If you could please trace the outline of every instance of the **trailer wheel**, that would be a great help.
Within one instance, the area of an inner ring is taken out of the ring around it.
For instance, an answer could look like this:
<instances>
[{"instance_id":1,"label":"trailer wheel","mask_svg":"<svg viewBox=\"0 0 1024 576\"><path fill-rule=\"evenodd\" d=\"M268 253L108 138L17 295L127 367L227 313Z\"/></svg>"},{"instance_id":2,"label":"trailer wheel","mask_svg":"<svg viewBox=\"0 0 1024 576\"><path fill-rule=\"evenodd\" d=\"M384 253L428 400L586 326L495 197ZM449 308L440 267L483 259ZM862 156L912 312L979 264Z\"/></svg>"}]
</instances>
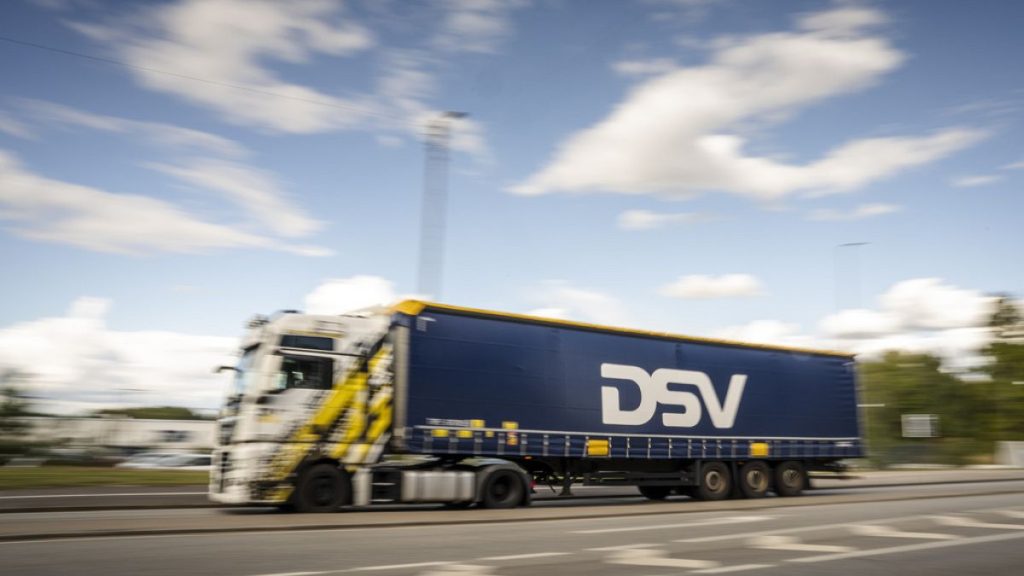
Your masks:
<instances>
[{"instance_id":1,"label":"trailer wheel","mask_svg":"<svg viewBox=\"0 0 1024 576\"><path fill-rule=\"evenodd\" d=\"M710 462L702 464L701 469L699 483L696 492L696 497L701 500L706 500L710 501L723 500L729 496L732 486L731 475L728 466L721 462Z\"/></svg>"},{"instance_id":2,"label":"trailer wheel","mask_svg":"<svg viewBox=\"0 0 1024 576\"><path fill-rule=\"evenodd\" d=\"M524 484L518 473L509 469L500 469L492 471L483 482L481 503L487 508L514 508L522 503L525 492Z\"/></svg>"},{"instance_id":3,"label":"trailer wheel","mask_svg":"<svg viewBox=\"0 0 1024 576\"><path fill-rule=\"evenodd\" d=\"M638 486L639 492L646 498L652 500L664 500L670 495L673 489L671 486Z\"/></svg>"},{"instance_id":4,"label":"trailer wheel","mask_svg":"<svg viewBox=\"0 0 1024 576\"><path fill-rule=\"evenodd\" d=\"M328 463L321 463L310 467L301 474L297 486L294 501L295 509L300 512L313 512L318 513L335 511L342 505L350 502L351 484L347 474L343 473L336 465Z\"/></svg>"},{"instance_id":5,"label":"trailer wheel","mask_svg":"<svg viewBox=\"0 0 1024 576\"><path fill-rule=\"evenodd\" d=\"M746 463L740 468L739 473L738 485L741 495L745 498L760 498L765 496L769 489L772 475L771 471L767 464L762 461L755 460Z\"/></svg>"},{"instance_id":6,"label":"trailer wheel","mask_svg":"<svg viewBox=\"0 0 1024 576\"><path fill-rule=\"evenodd\" d=\"M802 492L807 482L807 476L804 467L799 462L793 461L785 461L776 466L774 472L774 479L775 491L779 496L786 497L799 496Z\"/></svg>"}]
</instances>

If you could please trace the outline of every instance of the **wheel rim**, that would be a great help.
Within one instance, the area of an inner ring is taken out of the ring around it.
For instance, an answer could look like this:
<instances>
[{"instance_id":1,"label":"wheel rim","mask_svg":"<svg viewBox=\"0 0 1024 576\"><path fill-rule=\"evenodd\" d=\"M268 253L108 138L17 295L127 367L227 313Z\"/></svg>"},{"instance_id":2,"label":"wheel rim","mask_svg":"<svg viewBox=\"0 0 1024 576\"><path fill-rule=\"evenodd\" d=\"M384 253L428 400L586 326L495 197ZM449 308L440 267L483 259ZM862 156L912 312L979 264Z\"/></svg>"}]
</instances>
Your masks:
<instances>
[{"instance_id":1,"label":"wheel rim","mask_svg":"<svg viewBox=\"0 0 1024 576\"><path fill-rule=\"evenodd\" d=\"M725 484L723 475L717 470L710 470L705 476L705 483L708 489L712 492L720 492Z\"/></svg>"},{"instance_id":2,"label":"wheel rim","mask_svg":"<svg viewBox=\"0 0 1024 576\"><path fill-rule=\"evenodd\" d=\"M783 481L787 486L794 487L798 485L800 481L801 477L800 473L794 469L790 468L783 471L782 477Z\"/></svg>"},{"instance_id":3,"label":"wheel rim","mask_svg":"<svg viewBox=\"0 0 1024 576\"><path fill-rule=\"evenodd\" d=\"M336 488L331 478L327 476L316 476L312 482L312 500L318 506L326 506L332 504L336 496Z\"/></svg>"},{"instance_id":4,"label":"wheel rim","mask_svg":"<svg viewBox=\"0 0 1024 576\"><path fill-rule=\"evenodd\" d=\"M767 489L767 476L761 469L749 470L746 476L748 486L754 490L759 492Z\"/></svg>"},{"instance_id":5,"label":"wheel rim","mask_svg":"<svg viewBox=\"0 0 1024 576\"><path fill-rule=\"evenodd\" d=\"M491 496L498 501L505 501L509 496L512 490L511 482L508 478L502 477L496 479L491 485Z\"/></svg>"}]
</instances>

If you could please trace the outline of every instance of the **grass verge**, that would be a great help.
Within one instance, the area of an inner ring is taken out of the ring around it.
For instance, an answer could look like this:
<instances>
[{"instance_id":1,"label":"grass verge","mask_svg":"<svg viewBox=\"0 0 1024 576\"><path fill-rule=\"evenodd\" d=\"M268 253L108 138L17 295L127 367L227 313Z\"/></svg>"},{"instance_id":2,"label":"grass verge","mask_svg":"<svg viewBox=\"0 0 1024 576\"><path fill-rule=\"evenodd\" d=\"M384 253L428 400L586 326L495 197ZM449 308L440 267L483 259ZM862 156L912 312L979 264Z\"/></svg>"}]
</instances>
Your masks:
<instances>
[{"instance_id":1,"label":"grass verge","mask_svg":"<svg viewBox=\"0 0 1024 576\"><path fill-rule=\"evenodd\" d=\"M200 471L164 470L141 470L68 466L42 466L40 467L0 467L0 490L48 487L117 485L124 486L163 486L208 484L208 473Z\"/></svg>"}]
</instances>

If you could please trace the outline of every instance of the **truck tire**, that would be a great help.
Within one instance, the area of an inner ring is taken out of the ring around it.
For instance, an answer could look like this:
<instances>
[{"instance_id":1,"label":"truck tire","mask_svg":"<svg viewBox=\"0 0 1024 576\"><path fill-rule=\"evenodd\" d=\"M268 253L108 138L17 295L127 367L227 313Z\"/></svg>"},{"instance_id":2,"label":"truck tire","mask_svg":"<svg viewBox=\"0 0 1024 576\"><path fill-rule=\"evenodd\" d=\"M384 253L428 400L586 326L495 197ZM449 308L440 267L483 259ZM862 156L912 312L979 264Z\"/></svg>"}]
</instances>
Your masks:
<instances>
[{"instance_id":1,"label":"truck tire","mask_svg":"<svg viewBox=\"0 0 1024 576\"><path fill-rule=\"evenodd\" d=\"M664 500L672 493L673 487L669 486L638 486L639 492L646 498L652 500Z\"/></svg>"},{"instance_id":2,"label":"truck tire","mask_svg":"<svg viewBox=\"0 0 1024 576\"><path fill-rule=\"evenodd\" d=\"M741 496L745 498L759 498L764 497L767 493L771 484L772 471L765 462L756 460L745 463L739 470L739 477L737 483Z\"/></svg>"},{"instance_id":3,"label":"truck tire","mask_svg":"<svg viewBox=\"0 0 1024 576\"><path fill-rule=\"evenodd\" d=\"M351 495L351 486L349 477L334 464L328 463L320 463L307 468L300 476L293 501L295 508L298 512L320 513L336 511L342 505L349 503Z\"/></svg>"},{"instance_id":4,"label":"truck tire","mask_svg":"<svg viewBox=\"0 0 1024 576\"><path fill-rule=\"evenodd\" d=\"M699 482L695 495L697 499L711 501L722 500L729 497L732 487L731 474L728 466L724 463L715 461L704 463L701 467Z\"/></svg>"},{"instance_id":5,"label":"truck tire","mask_svg":"<svg viewBox=\"0 0 1024 576\"><path fill-rule=\"evenodd\" d=\"M807 481L807 476L803 465L795 461L784 461L776 466L774 472L774 478L775 492L782 497L788 497L799 496L802 492Z\"/></svg>"},{"instance_id":6,"label":"truck tire","mask_svg":"<svg viewBox=\"0 0 1024 576\"><path fill-rule=\"evenodd\" d=\"M485 508L513 508L519 506L523 501L526 489L519 473L513 470L505 468L493 470L484 480L482 484L481 503Z\"/></svg>"}]
</instances>

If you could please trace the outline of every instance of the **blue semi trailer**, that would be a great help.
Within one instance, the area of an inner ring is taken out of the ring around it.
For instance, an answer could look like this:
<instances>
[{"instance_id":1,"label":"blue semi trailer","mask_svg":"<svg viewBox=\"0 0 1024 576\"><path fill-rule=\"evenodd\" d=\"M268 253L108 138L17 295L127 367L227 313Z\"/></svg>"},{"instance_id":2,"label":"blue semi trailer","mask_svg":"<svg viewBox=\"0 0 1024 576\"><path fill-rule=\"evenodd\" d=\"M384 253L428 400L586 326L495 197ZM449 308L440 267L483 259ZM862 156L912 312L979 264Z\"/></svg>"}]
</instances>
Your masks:
<instances>
[{"instance_id":1,"label":"blue semi trailer","mask_svg":"<svg viewBox=\"0 0 1024 576\"><path fill-rule=\"evenodd\" d=\"M853 357L837 352L747 344L562 321L407 300L393 307L339 316L321 316L287 312L251 320L235 371L234 386L218 422L219 443L210 480L211 499L222 503L278 505L305 511L329 511L347 505L405 502L439 502L454 506L510 507L529 504L533 485L546 483L567 493L574 483L636 486L646 498L661 499L677 494L710 501L732 497L796 496L806 488L810 470L840 470L841 461L862 456Z\"/></svg>"}]
</instances>

